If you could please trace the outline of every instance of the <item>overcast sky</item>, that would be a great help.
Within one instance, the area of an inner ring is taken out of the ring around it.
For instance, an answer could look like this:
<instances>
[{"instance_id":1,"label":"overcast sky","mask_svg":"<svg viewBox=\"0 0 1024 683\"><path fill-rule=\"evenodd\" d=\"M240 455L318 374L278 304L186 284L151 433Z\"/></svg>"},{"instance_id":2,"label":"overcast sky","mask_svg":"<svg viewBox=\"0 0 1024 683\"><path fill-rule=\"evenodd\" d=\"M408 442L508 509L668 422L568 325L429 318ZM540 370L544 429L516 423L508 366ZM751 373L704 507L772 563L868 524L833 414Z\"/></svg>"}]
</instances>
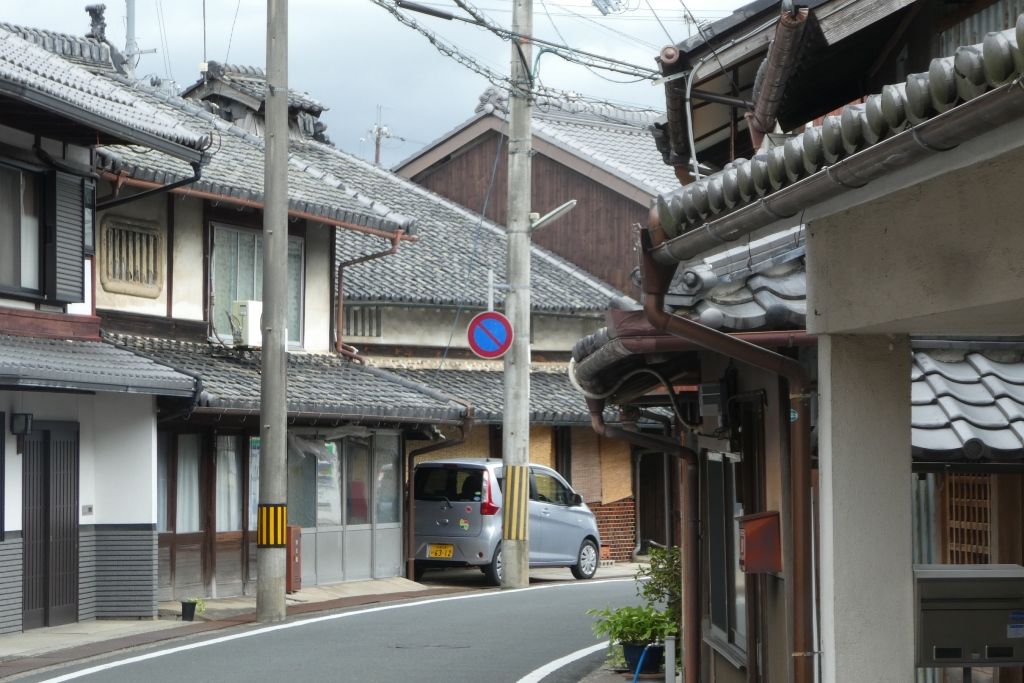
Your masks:
<instances>
[{"instance_id":1,"label":"overcast sky","mask_svg":"<svg viewBox=\"0 0 1024 683\"><path fill-rule=\"evenodd\" d=\"M470 117L489 81L438 52L423 36L398 22L391 14L367 0L289 0L289 87L309 92L331 109L321 116L335 145L368 159L374 157L371 130L379 115L394 137L383 144L383 165L392 166ZM604 17L586 0L534 0L534 34L540 38L561 42L555 26L571 47L651 68L661 46L684 39L689 32L681 0L620 0L624 11ZM181 87L196 82L204 55L204 0L136 0L136 31L140 48L157 50L141 57L137 75L173 78ZM265 60L265 0L205 0L205 59L263 67ZM664 108L663 89L645 82L612 83L548 53L539 61L539 79L544 85L626 104ZM88 31L87 0L3 0L0 21L80 35ZM509 71L510 45L482 28L411 13L418 23L493 70L506 75ZM107 36L118 48L125 46L125 0L106 0ZM689 0L687 6L698 19L717 19L744 3L740 0ZM511 23L511 0L476 0L472 3L493 21L507 28ZM464 16L452 0L419 0L423 3ZM627 76L606 73L607 78L628 82Z\"/></svg>"}]
</instances>

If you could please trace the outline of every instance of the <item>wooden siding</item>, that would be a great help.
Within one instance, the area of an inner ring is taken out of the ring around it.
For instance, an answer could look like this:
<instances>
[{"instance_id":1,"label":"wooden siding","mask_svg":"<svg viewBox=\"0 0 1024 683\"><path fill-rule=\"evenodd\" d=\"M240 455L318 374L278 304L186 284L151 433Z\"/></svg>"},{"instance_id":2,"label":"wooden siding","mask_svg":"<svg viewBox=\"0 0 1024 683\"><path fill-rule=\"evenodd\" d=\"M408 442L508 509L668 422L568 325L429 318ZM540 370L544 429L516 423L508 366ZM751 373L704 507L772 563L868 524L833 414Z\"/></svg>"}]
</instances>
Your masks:
<instances>
[{"instance_id":1,"label":"wooden siding","mask_svg":"<svg viewBox=\"0 0 1024 683\"><path fill-rule=\"evenodd\" d=\"M81 527L80 536L79 619L106 618L154 617L157 613L157 533L151 525L98 525Z\"/></svg>"},{"instance_id":2,"label":"wooden siding","mask_svg":"<svg viewBox=\"0 0 1024 683\"><path fill-rule=\"evenodd\" d=\"M573 198L579 202L573 211L533 235L534 241L632 296L638 295L630 281L630 273L637 263L632 244L632 225L646 225L649 212L648 208L539 153L533 156L532 206L534 211L543 214ZM480 138L461 152L419 174L413 180L424 187L476 212L481 211L498 150L499 138L502 143L494 185L488 201L486 217L504 225L507 205L507 159L504 138L493 132Z\"/></svg>"},{"instance_id":3,"label":"wooden siding","mask_svg":"<svg viewBox=\"0 0 1024 683\"><path fill-rule=\"evenodd\" d=\"M21 632L22 628L22 591L23 547L19 532L7 531L7 541L0 543L0 634Z\"/></svg>"}]
</instances>

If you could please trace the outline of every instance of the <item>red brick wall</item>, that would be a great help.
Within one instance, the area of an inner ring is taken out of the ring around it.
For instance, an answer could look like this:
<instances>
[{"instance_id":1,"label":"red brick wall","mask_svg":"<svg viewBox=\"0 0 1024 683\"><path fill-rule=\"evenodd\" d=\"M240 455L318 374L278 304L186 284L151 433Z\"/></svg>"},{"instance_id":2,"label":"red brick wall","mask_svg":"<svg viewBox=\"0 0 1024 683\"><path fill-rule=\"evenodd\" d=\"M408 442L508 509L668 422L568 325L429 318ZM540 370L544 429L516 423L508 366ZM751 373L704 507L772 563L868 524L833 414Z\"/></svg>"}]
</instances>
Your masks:
<instances>
[{"instance_id":1,"label":"red brick wall","mask_svg":"<svg viewBox=\"0 0 1024 683\"><path fill-rule=\"evenodd\" d=\"M635 506L633 497L629 497L608 504L588 503L596 518L602 542L602 558L608 558L607 552L610 552L610 559L617 561L631 561L635 543Z\"/></svg>"}]
</instances>

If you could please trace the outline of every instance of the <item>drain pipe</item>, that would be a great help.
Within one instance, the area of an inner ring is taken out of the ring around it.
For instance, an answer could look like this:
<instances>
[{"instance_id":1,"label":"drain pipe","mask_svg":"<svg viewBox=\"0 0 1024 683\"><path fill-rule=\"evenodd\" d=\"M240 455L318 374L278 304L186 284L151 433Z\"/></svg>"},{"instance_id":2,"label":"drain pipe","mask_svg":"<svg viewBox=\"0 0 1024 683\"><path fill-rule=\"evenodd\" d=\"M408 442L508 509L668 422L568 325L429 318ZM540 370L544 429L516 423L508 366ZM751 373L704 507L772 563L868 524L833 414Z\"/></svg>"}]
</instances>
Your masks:
<instances>
[{"instance_id":1,"label":"drain pipe","mask_svg":"<svg viewBox=\"0 0 1024 683\"><path fill-rule=\"evenodd\" d=\"M810 405L809 382L805 372L797 361L687 319L668 313L665 309L665 295L675 271L675 265L662 265L653 258L652 250L660 246L653 243L653 232L663 239L657 211L652 209L649 229L641 231L642 276L645 315L654 329L683 338L701 347L758 368L774 373L787 380L791 420L789 424L791 533L793 541L793 598L792 633L795 683L812 683L814 648L812 636L811 526L810 511Z\"/></svg>"},{"instance_id":2,"label":"drain pipe","mask_svg":"<svg viewBox=\"0 0 1024 683\"><path fill-rule=\"evenodd\" d=\"M404 230L400 230L389 237L392 246L388 249L341 262L337 264L337 288L336 297L337 301L335 323L335 351L340 354L352 357L344 342L344 272L345 268L379 258L395 254L398 250Z\"/></svg>"},{"instance_id":3,"label":"drain pipe","mask_svg":"<svg viewBox=\"0 0 1024 683\"><path fill-rule=\"evenodd\" d=\"M683 539L683 635L684 683L699 683L701 639L700 628L701 604L699 568L699 497L696 452L667 437L645 434L609 425L604 422L603 413L605 406L605 398L586 398L593 431L607 438L618 439L643 448L659 451L682 458L685 462L682 484L686 500Z\"/></svg>"}]
</instances>

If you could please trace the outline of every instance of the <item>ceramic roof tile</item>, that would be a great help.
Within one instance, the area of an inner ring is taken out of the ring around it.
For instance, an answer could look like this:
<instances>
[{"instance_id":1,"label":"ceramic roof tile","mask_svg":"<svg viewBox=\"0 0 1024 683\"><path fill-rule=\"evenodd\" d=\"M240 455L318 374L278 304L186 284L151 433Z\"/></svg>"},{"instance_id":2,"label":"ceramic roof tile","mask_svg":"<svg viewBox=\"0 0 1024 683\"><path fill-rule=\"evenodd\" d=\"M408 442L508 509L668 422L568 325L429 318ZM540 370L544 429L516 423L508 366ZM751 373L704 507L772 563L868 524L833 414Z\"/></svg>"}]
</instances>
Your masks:
<instances>
[{"instance_id":1,"label":"ceramic roof tile","mask_svg":"<svg viewBox=\"0 0 1024 683\"><path fill-rule=\"evenodd\" d=\"M22 38L64 58L68 61L86 66L92 70L99 69L114 72L111 46L92 37L83 37L46 30L0 22L0 29L17 34Z\"/></svg>"},{"instance_id":2,"label":"ceramic roof tile","mask_svg":"<svg viewBox=\"0 0 1024 683\"><path fill-rule=\"evenodd\" d=\"M977 382L980 374L970 363L956 362L945 362L934 359L924 352L916 352L914 356L915 364L926 374L936 373L955 382Z\"/></svg>"},{"instance_id":3,"label":"ceramic roof tile","mask_svg":"<svg viewBox=\"0 0 1024 683\"><path fill-rule=\"evenodd\" d=\"M427 422L457 422L462 420L463 408L455 402L444 398L432 389L379 369L367 367L338 356L325 354L288 354L288 409L290 414L303 413L334 419L369 419L387 422L389 418L421 419ZM214 346L166 339L119 335L113 339L139 355L199 376L203 382L198 405L216 408L258 410L260 405L260 356L258 352L242 352Z\"/></svg>"},{"instance_id":4,"label":"ceramic roof tile","mask_svg":"<svg viewBox=\"0 0 1024 683\"><path fill-rule=\"evenodd\" d=\"M989 359L980 354L974 354L967 355L967 361L974 367L978 374L985 376L992 375L1006 382L1019 385L1024 385L1024 366L1017 364L996 362Z\"/></svg>"},{"instance_id":5,"label":"ceramic roof tile","mask_svg":"<svg viewBox=\"0 0 1024 683\"><path fill-rule=\"evenodd\" d=\"M950 396L942 396L937 399L939 405L950 421L963 420L982 428L991 429L999 429L1005 427L1008 422L1007 418L994 401L986 405L974 405L961 402Z\"/></svg>"},{"instance_id":6,"label":"ceramic roof tile","mask_svg":"<svg viewBox=\"0 0 1024 683\"><path fill-rule=\"evenodd\" d=\"M971 383L955 382L947 379L941 375L925 373L924 380L934 391L938 397L950 396L963 403L975 405L984 405L993 402L992 394L980 383Z\"/></svg>"},{"instance_id":7,"label":"ceramic roof tile","mask_svg":"<svg viewBox=\"0 0 1024 683\"><path fill-rule=\"evenodd\" d=\"M981 380L987 390L997 397L1009 397L1020 403L1024 403L1024 385L1020 385L1006 382L999 378L994 376L984 376Z\"/></svg>"},{"instance_id":8,"label":"ceramic roof tile","mask_svg":"<svg viewBox=\"0 0 1024 683\"><path fill-rule=\"evenodd\" d=\"M101 341L58 340L0 335L0 385L41 388L110 392L122 392L189 397L193 396L195 389L195 378Z\"/></svg>"},{"instance_id":9,"label":"ceramic roof tile","mask_svg":"<svg viewBox=\"0 0 1024 683\"><path fill-rule=\"evenodd\" d=\"M129 129L141 131L166 141L196 150L204 149L208 142L207 136L184 124L176 117L168 115L121 84L90 71L61 57L7 29L0 28L0 79L50 102L67 106L90 113Z\"/></svg>"},{"instance_id":10,"label":"ceramic roof tile","mask_svg":"<svg viewBox=\"0 0 1024 683\"><path fill-rule=\"evenodd\" d=\"M945 411L936 403L930 403L915 404L912 411L912 427L926 430L933 429L938 429L947 427L949 422L949 417Z\"/></svg>"}]
</instances>

